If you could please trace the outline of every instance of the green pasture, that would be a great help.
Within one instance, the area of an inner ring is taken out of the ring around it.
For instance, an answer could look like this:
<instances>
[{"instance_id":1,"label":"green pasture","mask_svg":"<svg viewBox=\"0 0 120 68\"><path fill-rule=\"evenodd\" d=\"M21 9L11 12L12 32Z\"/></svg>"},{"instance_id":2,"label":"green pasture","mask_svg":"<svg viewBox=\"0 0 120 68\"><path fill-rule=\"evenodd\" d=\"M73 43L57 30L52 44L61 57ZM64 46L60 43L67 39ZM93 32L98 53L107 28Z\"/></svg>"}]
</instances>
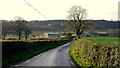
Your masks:
<instances>
[{"instance_id":1,"label":"green pasture","mask_svg":"<svg viewBox=\"0 0 120 68\"><path fill-rule=\"evenodd\" d=\"M72 36L76 36L76 34L72 34Z\"/></svg>"},{"instance_id":2,"label":"green pasture","mask_svg":"<svg viewBox=\"0 0 120 68\"><path fill-rule=\"evenodd\" d=\"M103 43L109 44L120 45L119 42L120 38L118 37L82 37L82 38L94 41L98 42Z\"/></svg>"}]
</instances>

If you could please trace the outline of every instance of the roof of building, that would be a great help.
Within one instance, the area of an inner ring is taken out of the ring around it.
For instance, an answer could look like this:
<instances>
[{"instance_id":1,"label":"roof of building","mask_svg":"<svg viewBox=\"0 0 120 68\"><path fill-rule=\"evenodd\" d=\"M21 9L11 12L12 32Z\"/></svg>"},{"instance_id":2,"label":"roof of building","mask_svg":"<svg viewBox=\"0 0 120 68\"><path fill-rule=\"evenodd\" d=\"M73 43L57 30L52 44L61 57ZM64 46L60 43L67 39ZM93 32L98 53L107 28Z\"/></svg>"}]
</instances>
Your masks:
<instances>
[{"instance_id":1,"label":"roof of building","mask_svg":"<svg viewBox=\"0 0 120 68\"><path fill-rule=\"evenodd\" d=\"M103 34L109 34L106 32L98 32L96 33Z\"/></svg>"},{"instance_id":2,"label":"roof of building","mask_svg":"<svg viewBox=\"0 0 120 68\"><path fill-rule=\"evenodd\" d=\"M60 34L58 33L43 33L46 34Z\"/></svg>"}]
</instances>

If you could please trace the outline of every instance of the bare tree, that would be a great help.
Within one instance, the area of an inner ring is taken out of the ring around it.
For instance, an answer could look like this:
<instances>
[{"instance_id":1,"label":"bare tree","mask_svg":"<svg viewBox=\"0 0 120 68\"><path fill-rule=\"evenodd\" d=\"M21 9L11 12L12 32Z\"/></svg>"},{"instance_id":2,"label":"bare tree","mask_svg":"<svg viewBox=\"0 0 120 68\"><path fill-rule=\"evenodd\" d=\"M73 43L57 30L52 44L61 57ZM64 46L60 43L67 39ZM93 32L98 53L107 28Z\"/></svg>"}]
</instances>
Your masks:
<instances>
[{"instance_id":1,"label":"bare tree","mask_svg":"<svg viewBox=\"0 0 120 68\"><path fill-rule=\"evenodd\" d=\"M70 32L74 32L75 31L74 28L74 23L72 22L65 21L63 24L64 28L65 26L65 31L69 33Z\"/></svg>"},{"instance_id":2,"label":"bare tree","mask_svg":"<svg viewBox=\"0 0 120 68\"><path fill-rule=\"evenodd\" d=\"M13 29L15 33L19 36L19 40L20 40L22 35L24 32L26 28L26 24L29 23L22 18L17 16L18 17L13 18L15 19L14 24L14 25Z\"/></svg>"},{"instance_id":3,"label":"bare tree","mask_svg":"<svg viewBox=\"0 0 120 68\"><path fill-rule=\"evenodd\" d=\"M5 40L6 35L12 32L10 31L12 30L11 27L12 27L10 22L6 20L1 20L2 24L2 30L3 40Z\"/></svg>"},{"instance_id":4,"label":"bare tree","mask_svg":"<svg viewBox=\"0 0 120 68\"><path fill-rule=\"evenodd\" d=\"M25 37L26 41L28 37L31 32L31 31L27 25L24 30Z\"/></svg>"},{"instance_id":5,"label":"bare tree","mask_svg":"<svg viewBox=\"0 0 120 68\"><path fill-rule=\"evenodd\" d=\"M90 25L89 21L87 21L85 20L87 15L86 9L84 9L79 6L75 6L71 7L68 11L68 15L69 13L68 17L69 21L70 22L74 23L73 28L74 26L73 30L74 29L76 33L78 38L80 38L81 35L86 28Z\"/></svg>"}]
</instances>

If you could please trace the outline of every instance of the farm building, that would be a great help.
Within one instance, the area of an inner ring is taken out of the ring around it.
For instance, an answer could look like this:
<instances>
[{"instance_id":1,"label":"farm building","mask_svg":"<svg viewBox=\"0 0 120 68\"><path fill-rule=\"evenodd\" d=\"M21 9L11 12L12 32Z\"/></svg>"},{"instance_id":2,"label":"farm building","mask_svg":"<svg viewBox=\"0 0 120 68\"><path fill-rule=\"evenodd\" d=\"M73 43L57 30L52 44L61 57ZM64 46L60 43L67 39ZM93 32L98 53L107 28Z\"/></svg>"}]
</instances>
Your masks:
<instances>
[{"instance_id":1,"label":"farm building","mask_svg":"<svg viewBox=\"0 0 120 68\"><path fill-rule=\"evenodd\" d=\"M44 33L44 37L60 37L59 33Z\"/></svg>"},{"instance_id":2,"label":"farm building","mask_svg":"<svg viewBox=\"0 0 120 68\"><path fill-rule=\"evenodd\" d=\"M117 37L120 37L120 29L110 29L108 30L109 36Z\"/></svg>"}]
</instances>

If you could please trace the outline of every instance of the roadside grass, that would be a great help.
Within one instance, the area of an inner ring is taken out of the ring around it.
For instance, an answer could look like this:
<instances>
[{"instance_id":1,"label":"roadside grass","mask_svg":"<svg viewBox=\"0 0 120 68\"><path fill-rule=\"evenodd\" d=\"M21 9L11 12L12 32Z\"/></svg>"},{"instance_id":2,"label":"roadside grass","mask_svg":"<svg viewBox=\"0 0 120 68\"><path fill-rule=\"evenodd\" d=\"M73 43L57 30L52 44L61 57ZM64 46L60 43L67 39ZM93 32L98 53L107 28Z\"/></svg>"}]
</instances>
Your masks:
<instances>
[{"instance_id":1,"label":"roadside grass","mask_svg":"<svg viewBox=\"0 0 120 68\"><path fill-rule=\"evenodd\" d=\"M87 38L82 39L84 38L77 40L75 41L73 46L71 47L70 52L71 53L69 53L71 57L78 67L79 66L81 68L89 68L94 67L92 68L96 67L94 68L98 67L96 68L103 67L118 67L120 66L119 61L120 63L120 46L114 46L114 44L110 44L106 43L96 42L92 40L93 41L89 40L85 39Z\"/></svg>"},{"instance_id":2,"label":"roadside grass","mask_svg":"<svg viewBox=\"0 0 120 68\"><path fill-rule=\"evenodd\" d=\"M119 37L83 37L81 38L86 39L100 43L111 44L116 45L120 45L119 43L120 39Z\"/></svg>"}]
</instances>

